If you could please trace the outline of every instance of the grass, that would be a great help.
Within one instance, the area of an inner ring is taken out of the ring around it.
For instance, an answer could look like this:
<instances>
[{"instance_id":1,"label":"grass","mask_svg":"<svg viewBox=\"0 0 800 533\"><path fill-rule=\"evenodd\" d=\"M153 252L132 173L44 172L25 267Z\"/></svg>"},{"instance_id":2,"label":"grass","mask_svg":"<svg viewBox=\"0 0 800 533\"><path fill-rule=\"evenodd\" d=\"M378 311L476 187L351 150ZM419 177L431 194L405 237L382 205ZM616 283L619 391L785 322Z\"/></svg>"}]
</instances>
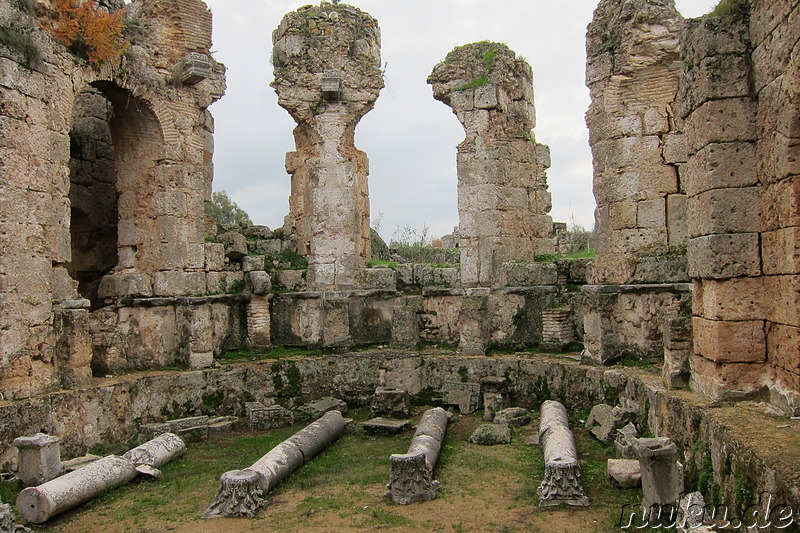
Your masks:
<instances>
[{"instance_id":1,"label":"grass","mask_svg":"<svg viewBox=\"0 0 800 533\"><path fill-rule=\"evenodd\" d=\"M490 82L486 76L481 76L476 78L465 84L458 86L453 89L455 91L463 91L477 88L488 84Z\"/></svg>"},{"instance_id":2,"label":"grass","mask_svg":"<svg viewBox=\"0 0 800 533\"><path fill-rule=\"evenodd\" d=\"M482 421L479 414L457 417L449 426L434 476L443 486L433 502L397 507L382 498L389 472L389 454L406 452L414 430L395 436L370 436L352 429L316 458L302 467L268 495L268 504L251 520L226 520L229 531L352 531L369 530L414 531L427 530L528 532L533 531L577 531L604 533L617 531L622 505L636 506L641 498L640 490L615 490L605 478L607 450L582 427L573 427L582 464L584 487L591 501L591 508L542 511L538 508L537 489L545 469L540 449L523 444L525 436L535 431L535 426L515 429L512 444L500 446L479 446L468 443L467 438ZM164 466L161 482L137 481L106 493L77 509L65 513L36 531L55 532L100 531L202 531L206 523L198 516L213 500L221 473L246 467L303 426L297 426L260 434L250 432L219 435L206 442L191 444L185 456ZM14 501L17 489L0 483L0 493L5 501ZM412 416L418 420L422 407Z\"/></svg>"},{"instance_id":3,"label":"grass","mask_svg":"<svg viewBox=\"0 0 800 533\"><path fill-rule=\"evenodd\" d=\"M248 361L271 360L278 360L291 357L312 356L318 356L323 353L319 350L306 348L279 346L275 346L272 350L268 351L249 349L244 349L227 351L219 357L217 361L222 364L227 364Z\"/></svg>"},{"instance_id":4,"label":"grass","mask_svg":"<svg viewBox=\"0 0 800 533\"><path fill-rule=\"evenodd\" d=\"M744 16L749 15L750 9L750 4L749 0L721 0L712 11L707 15L711 17Z\"/></svg>"}]
</instances>

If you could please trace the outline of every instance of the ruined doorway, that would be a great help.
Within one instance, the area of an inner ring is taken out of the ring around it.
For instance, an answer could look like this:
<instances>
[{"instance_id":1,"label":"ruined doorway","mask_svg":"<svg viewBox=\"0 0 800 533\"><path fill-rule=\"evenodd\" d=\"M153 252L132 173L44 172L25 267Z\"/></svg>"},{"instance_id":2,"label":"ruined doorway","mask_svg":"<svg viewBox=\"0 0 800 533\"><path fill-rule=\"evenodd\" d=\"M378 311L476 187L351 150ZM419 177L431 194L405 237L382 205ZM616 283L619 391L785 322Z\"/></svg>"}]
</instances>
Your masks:
<instances>
[{"instance_id":1,"label":"ruined doorway","mask_svg":"<svg viewBox=\"0 0 800 533\"><path fill-rule=\"evenodd\" d=\"M116 266L118 259L117 252L118 230L117 177L114 148L109 124L113 113L111 102L96 88L88 86L76 98L70 135L70 178L69 197L71 208L70 230L71 244L71 261L67 266L70 276L77 281L79 294L90 301L93 309L99 308L98 290L100 279Z\"/></svg>"},{"instance_id":2,"label":"ruined doorway","mask_svg":"<svg viewBox=\"0 0 800 533\"><path fill-rule=\"evenodd\" d=\"M152 194L148 193L158 161L163 159L163 138L158 120L149 105L113 82L99 81L86 86L76 97L70 134L70 178L69 197L71 208L70 230L72 258L66 267L72 278L77 281L79 294L90 301L92 311L104 304L98 293L103 276L118 271L136 271L144 240L139 229L145 219L153 216Z\"/></svg>"}]
</instances>

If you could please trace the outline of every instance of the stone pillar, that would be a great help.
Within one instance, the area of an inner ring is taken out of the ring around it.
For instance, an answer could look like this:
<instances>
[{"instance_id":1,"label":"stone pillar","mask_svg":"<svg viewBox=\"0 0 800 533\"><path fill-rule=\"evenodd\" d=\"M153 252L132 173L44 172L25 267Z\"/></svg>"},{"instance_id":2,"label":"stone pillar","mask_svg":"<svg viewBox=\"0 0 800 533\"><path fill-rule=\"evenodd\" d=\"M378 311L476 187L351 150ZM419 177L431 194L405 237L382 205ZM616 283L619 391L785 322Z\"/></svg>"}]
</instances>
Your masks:
<instances>
[{"instance_id":1,"label":"stone pillar","mask_svg":"<svg viewBox=\"0 0 800 533\"><path fill-rule=\"evenodd\" d=\"M391 471L386 496L396 503L404 505L414 502L431 500L440 486L439 482L432 479L432 473L437 462L446 431L448 419L447 412L440 408L426 410L421 419L407 454L394 454L390 456Z\"/></svg>"},{"instance_id":2,"label":"stone pillar","mask_svg":"<svg viewBox=\"0 0 800 533\"><path fill-rule=\"evenodd\" d=\"M660 518L667 521L669 516L677 517L677 505L683 490L683 476L682 467L678 460L679 456L677 446L668 438L650 438L646 439L636 439L634 443L634 449L640 464L643 493L643 512L647 517L652 512L654 518Z\"/></svg>"},{"instance_id":3,"label":"stone pillar","mask_svg":"<svg viewBox=\"0 0 800 533\"><path fill-rule=\"evenodd\" d=\"M461 355L486 355L490 335L489 330L488 302L489 294L489 288L467 289L462 302L458 319L459 344L458 348Z\"/></svg>"},{"instance_id":4,"label":"stone pillar","mask_svg":"<svg viewBox=\"0 0 800 533\"><path fill-rule=\"evenodd\" d=\"M686 158L681 125L673 109L682 69L679 34L684 21L674 6L674 0L637 0L626 2L602 0L594 12L594 18L588 29L586 82L590 89L592 102L587 115L594 169L594 192L597 203L595 230L597 255L592 264L591 283L631 283L639 256L663 254L686 243L685 199L679 171Z\"/></svg>"},{"instance_id":5,"label":"stone pillar","mask_svg":"<svg viewBox=\"0 0 800 533\"><path fill-rule=\"evenodd\" d=\"M18 476L23 485L27 487L39 485L57 477L62 473L62 469L60 453L60 437L38 433L33 436L15 438L13 444L19 451Z\"/></svg>"},{"instance_id":6,"label":"stone pillar","mask_svg":"<svg viewBox=\"0 0 800 533\"><path fill-rule=\"evenodd\" d=\"M691 317L669 316L663 319L664 351L664 363L662 367L662 381L666 387L671 389L684 388L689 385L689 361L692 351L692 336Z\"/></svg>"},{"instance_id":7,"label":"stone pillar","mask_svg":"<svg viewBox=\"0 0 800 533\"><path fill-rule=\"evenodd\" d=\"M466 138L458 147L457 163L458 167L459 240L461 252L461 280L464 287L489 287L502 285L502 263L512 261L532 262L535 254L553 253L552 220L547 214L552 209L545 170L550 166L549 148L535 142L532 129L535 125L535 115L531 67L503 44L484 41L455 48L433 71L427 80L433 87L434 97L452 108L465 129Z\"/></svg>"},{"instance_id":8,"label":"stone pillar","mask_svg":"<svg viewBox=\"0 0 800 533\"><path fill-rule=\"evenodd\" d=\"M247 469L230 471L223 474L220 479L220 486L215 500L203 514L203 518L228 517L243 517L252 518L258 509L266 503L264 496L290 474L305 463L311 460L343 434L345 423L341 412L333 410L326 413L320 418L271 450Z\"/></svg>"},{"instance_id":9,"label":"stone pillar","mask_svg":"<svg viewBox=\"0 0 800 533\"><path fill-rule=\"evenodd\" d=\"M37 524L42 523L66 510L85 502L102 492L117 487L134 479L138 473L132 462L114 455L103 458L82 468L37 486L24 489L17 498L16 506L23 518L28 521Z\"/></svg>"},{"instance_id":10,"label":"stone pillar","mask_svg":"<svg viewBox=\"0 0 800 533\"><path fill-rule=\"evenodd\" d=\"M690 239L688 248L689 272L694 281L693 325L694 347L691 382L693 389L716 399L741 397L758 392L763 388L766 356L765 317L766 299L759 234L762 229L756 139L756 103L751 93L752 69L750 57L750 34L747 19L742 16L708 17L692 21L684 32L684 61L686 65L683 104L690 157L686 182Z\"/></svg>"},{"instance_id":11,"label":"stone pillar","mask_svg":"<svg viewBox=\"0 0 800 533\"><path fill-rule=\"evenodd\" d=\"M366 155L354 147L354 134L357 123L373 106L383 85L380 56L380 32L376 20L357 8L324 2L317 6L306 6L286 15L273 35L274 88L278 94L279 104L289 112L298 124L294 133L297 150L286 155L286 169L292 176L289 218L297 238L297 251L309 258L309 288L340 290L354 287L357 269L365 267L370 255L369 205L367 184L368 162Z\"/></svg>"},{"instance_id":12,"label":"stone pillar","mask_svg":"<svg viewBox=\"0 0 800 533\"><path fill-rule=\"evenodd\" d=\"M544 402L541 407L539 442L542 447L545 463L545 473L544 478L538 490L540 498L540 507L548 507L566 504L573 506L589 506L589 501L584 492L580 481L581 473L574 442L574 437L569 427L568 417L565 407L559 402L549 400Z\"/></svg>"},{"instance_id":13,"label":"stone pillar","mask_svg":"<svg viewBox=\"0 0 800 533\"><path fill-rule=\"evenodd\" d=\"M491 422L494 421L496 413L504 409L508 406L508 394L507 389L508 385L506 377L501 376L487 376L480 380L482 390L484 410L483 420Z\"/></svg>"}]
</instances>

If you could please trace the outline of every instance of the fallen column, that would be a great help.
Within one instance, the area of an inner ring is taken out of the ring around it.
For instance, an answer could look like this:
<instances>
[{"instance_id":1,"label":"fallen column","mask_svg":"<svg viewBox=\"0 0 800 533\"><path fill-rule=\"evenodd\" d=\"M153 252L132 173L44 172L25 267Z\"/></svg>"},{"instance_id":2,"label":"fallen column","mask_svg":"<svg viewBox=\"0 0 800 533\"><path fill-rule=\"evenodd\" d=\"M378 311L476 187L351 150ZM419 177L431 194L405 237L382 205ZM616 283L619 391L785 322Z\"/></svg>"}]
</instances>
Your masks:
<instances>
[{"instance_id":1,"label":"fallen column","mask_svg":"<svg viewBox=\"0 0 800 533\"><path fill-rule=\"evenodd\" d=\"M16 502L17 508L24 519L33 523L42 523L67 510L91 499L104 491L118 487L133 480L139 473L156 476L161 475L155 468L184 453L185 447L181 439L173 434L165 434L129 451L122 457L111 455L98 460L86 466L35 487L29 487L20 492ZM149 464L141 458L148 455L153 464Z\"/></svg>"},{"instance_id":2,"label":"fallen column","mask_svg":"<svg viewBox=\"0 0 800 533\"><path fill-rule=\"evenodd\" d=\"M390 474L390 480L386 496L396 503L404 505L414 502L431 500L440 486L439 482L432 479L432 473L438 459L445 434L448 420L447 413L443 408L435 408L427 411L423 414L407 454L394 454L390 456L391 469Z\"/></svg>"},{"instance_id":3,"label":"fallen column","mask_svg":"<svg viewBox=\"0 0 800 533\"><path fill-rule=\"evenodd\" d=\"M221 476L219 489L215 500L202 515L205 518L228 517L253 517L258 509L266 503L264 496L290 474L324 450L344 433L345 421L340 412L335 410L328 412L319 419L278 445L247 469L228 471Z\"/></svg>"},{"instance_id":4,"label":"fallen column","mask_svg":"<svg viewBox=\"0 0 800 533\"><path fill-rule=\"evenodd\" d=\"M566 409L561 403L549 400L542 403L539 437L545 461L545 476L538 490L540 498L540 507L547 507L565 504L576 506L588 506L589 502L583 490L580 479L581 474L574 441L574 437L570 429Z\"/></svg>"},{"instance_id":5,"label":"fallen column","mask_svg":"<svg viewBox=\"0 0 800 533\"><path fill-rule=\"evenodd\" d=\"M36 487L29 487L20 492L16 502L17 509L26 521L38 524L42 523L67 510L91 499L104 491L118 487L134 479L138 473L133 463L118 456L110 455L73 472L64 475Z\"/></svg>"}]
</instances>

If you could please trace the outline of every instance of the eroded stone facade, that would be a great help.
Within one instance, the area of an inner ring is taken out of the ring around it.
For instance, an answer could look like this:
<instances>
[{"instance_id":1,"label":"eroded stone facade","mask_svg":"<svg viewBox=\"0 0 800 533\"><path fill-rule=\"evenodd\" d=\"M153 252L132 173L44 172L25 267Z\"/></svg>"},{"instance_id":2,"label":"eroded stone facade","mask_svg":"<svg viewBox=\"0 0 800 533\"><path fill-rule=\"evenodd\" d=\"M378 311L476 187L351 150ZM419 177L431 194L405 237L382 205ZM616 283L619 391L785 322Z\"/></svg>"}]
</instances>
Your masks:
<instances>
[{"instance_id":1,"label":"eroded stone facade","mask_svg":"<svg viewBox=\"0 0 800 533\"><path fill-rule=\"evenodd\" d=\"M298 124L294 133L297 150L286 155L286 169L292 176L289 223L297 238L297 251L309 258L309 283L312 287L326 289L350 289L355 286L357 269L365 267L370 255L370 239L367 155L354 146L354 134L357 123L373 106L383 85L380 57L380 31L376 20L355 7L324 2L319 6L306 6L286 15L273 36L274 87L278 95L280 105L287 110Z\"/></svg>"},{"instance_id":2,"label":"eroded stone facade","mask_svg":"<svg viewBox=\"0 0 800 533\"><path fill-rule=\"evenodd\" d=\"M93 353L114 351L120 368L150 367L152 362L132 363L127 355L131 330L164 317L155 308L117 305L124 298L202 295L208 290L203 205L210 196L213 121L207 107L224 93L224 67L211 58L211 14L200 0L142 0L126 6L129 47L118 66L94 67L74 56L42 28L55 15L49 2L37 1L30 10L25 2L4 2L0 7L0 21L37 52L32 55L22 47L0 46L0 159L2 163L0 222L0 304L0 342L2 374L0 393L5 398L27 396L55 387L80 384L90 378ZM115 334L129 339L117 342L92 334L90 311L104 307ZM164 360L179 361L183 356L167 342L157 351ZM173 334L160 325L148 340L156 346ZM123 8L122 2L106 2L105 8ZM186 57L196 60L187 68ZM178 81L187 71L194 75Z\"/></svg>"},{"instance_id":3,"label":"eroded stone facade","mask_svg":"<svg viewBox=\"0 0 800 533\"><path fill-rule=\"evenodd\" d=\"M554 253L552 218L547 215L551 208L551 197L547 189L546 169L551 165L549 148L536 142L531 131L535 125L535 112L533 99L533 73L531 67L505 45L485 41L455 48L433 71L427 80L433 87L434 97L452 108L465 130L466 138L458 147L458 179L459 247L461 251L461 282L466 287L491 287L503 285L503 262L532 262L535 255Z\"/></svg>"}]
</instances>

